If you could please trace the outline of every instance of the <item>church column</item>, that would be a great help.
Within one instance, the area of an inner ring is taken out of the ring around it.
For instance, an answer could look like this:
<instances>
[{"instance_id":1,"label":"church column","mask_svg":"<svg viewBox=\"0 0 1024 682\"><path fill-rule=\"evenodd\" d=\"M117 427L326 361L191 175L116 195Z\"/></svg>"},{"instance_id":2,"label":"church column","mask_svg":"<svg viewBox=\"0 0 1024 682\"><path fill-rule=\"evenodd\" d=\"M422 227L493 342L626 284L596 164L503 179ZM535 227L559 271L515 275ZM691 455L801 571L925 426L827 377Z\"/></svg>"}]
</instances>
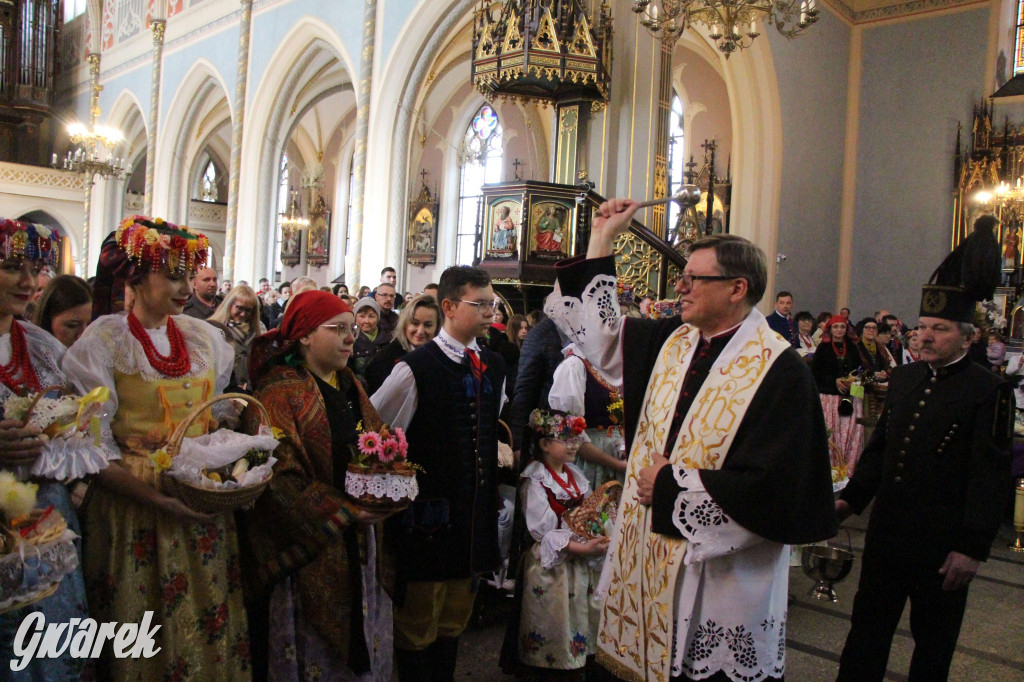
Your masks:
<instances>
[{"instance_id":1,"label":"church column","mask_svg":"<svg viewBox=\"0 0 1024 682\"><path fill-rule=\"evenodd\" d=\"M671 106L673 94L672 77L672 61L673 43L663 40L657 40L660 50L659 60L660 66L657 109L655 119L654 177L653 198L662 198L667 196L669 170L668 165ZM649 220L648 227L657 235L664 238L667 234L666 223L666 205L662 204L652 208L648 211Z\"/></svg>"},{"instance_id":2,"label":"church column","mask_svg":"<svg viewBox=\"0 0 1024 682\"><path fill-rule=\"evenodd\" d=\"M223 278L234 281L235 244L238 213L238 195L245 105L247 93L252 0L241 0L241 12L239 24L239 40L236 70L236 81L229 174L228 200L223 267Z\"/></svg>"},{"instance_id":3,"label":"church column","mask_svg":"<svg viewBox=\"0 0 1024 682\"><path fill-rule=\"evenodd\" d=\"M144 203L144 214L152 217L153 203L154 179L156 160L157 129L159 118L160 91L162 70L162 55L166 25L166 19L152 19L151 26L153 37L153 60L149 126L147 146L147 156Z\"/></svg>"},{"instance_id":4,"label":"church column","mask_svg":"<svg viewBox=\"0 0 1024 682\"><path fill-rule=\"evenodd\" d=\"M362 276L361 271L367 153L370 106L377 7L377 0L365 0L359 74L356 95L357 114L354 147L353 192L353 223L350 238L350 250L358 256L354 261L354 268L349 281L358 286Z\"/></svg>"},{"instance_id":5,"label":"church column","mask_svg":"<svg viewBox=\"0 0 1024 682\"><path fill-rule=\"evenodd\" d=\"M84 278L88 278L89 247L91 220L91 197L93 185L93 178L90 174L83 176L84 186L82 239L76 271ZM94 130L100 112L99 103L99 93L102 88L99 84L100 66L101 57L99 53L88 53L86 57L90 78L89 125L89 130Z\"/></svg>"}]
</instances>

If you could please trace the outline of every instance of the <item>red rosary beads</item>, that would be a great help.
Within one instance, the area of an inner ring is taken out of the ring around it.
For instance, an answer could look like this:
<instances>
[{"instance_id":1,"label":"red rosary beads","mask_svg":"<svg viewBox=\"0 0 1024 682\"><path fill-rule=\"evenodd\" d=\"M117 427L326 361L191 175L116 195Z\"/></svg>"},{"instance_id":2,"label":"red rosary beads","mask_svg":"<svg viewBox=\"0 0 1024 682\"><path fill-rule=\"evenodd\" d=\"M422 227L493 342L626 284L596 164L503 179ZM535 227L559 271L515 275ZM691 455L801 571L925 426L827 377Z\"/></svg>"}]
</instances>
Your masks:
<instances>
[{"instance_id":1,"label":"red rosary beads","mask_svg":"<svg viewBox=\"0 0 1024 682\"><path fill-rule=\"evenodd\" d=\"M10 332L11 342L11 357L9 363L5 365L0 365L0 381L16 394L21 395L26 388L33 392L41 391L41 386L29 356L25 334L23 329L17 320L12 320Z\"/></svg>"},{"instance_id":2,"label":"red rosary beads","mask_svg":"<svg viewBox=\"0 0 1024 682\"><path fill-rule=\"evenodd\" d=\"M174 378L183 376L191 370L191 362L183 336L171 317L167 318L167 333L170 344L170 353L167 357L160 355L146 331L133 312L128 313L128 323L131 333L141 344L148 360L152 367L165 376Z\"/></svg>"}]
</instances>

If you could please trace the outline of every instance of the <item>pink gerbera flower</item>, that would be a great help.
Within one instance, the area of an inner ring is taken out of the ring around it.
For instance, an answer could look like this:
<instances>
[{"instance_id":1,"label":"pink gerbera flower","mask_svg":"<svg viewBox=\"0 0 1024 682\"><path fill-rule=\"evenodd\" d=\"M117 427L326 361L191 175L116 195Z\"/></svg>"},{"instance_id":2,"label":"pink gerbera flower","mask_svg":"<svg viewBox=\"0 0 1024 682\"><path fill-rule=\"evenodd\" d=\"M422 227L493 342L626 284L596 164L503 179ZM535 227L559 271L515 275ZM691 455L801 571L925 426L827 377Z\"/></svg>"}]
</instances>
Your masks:
<instances>
[{"instance_id":1,"label":"pink gerbera flower","mask_svg":"<svg viewBox=\"0 0 1024 682\"><path fill-rule=\"evenodd\" d=\"M381 443L379 448L378 455L379 460L384 463L389 463L393 461L399 453L399 444L397 440L393 438L388 438Z\"/></svg>"},{"instance_id":2,"label":"pink gerbera flower","mask_svg":"<svg viewBox=\"0 0 1024 682\"><path fill-rule=\"evenodd\" d=\"M366 455L376 455L380 454L381 442L379 435L375 432L368 432L359 436L358 443L359 450Z\"/></svg>"}]
</instances>

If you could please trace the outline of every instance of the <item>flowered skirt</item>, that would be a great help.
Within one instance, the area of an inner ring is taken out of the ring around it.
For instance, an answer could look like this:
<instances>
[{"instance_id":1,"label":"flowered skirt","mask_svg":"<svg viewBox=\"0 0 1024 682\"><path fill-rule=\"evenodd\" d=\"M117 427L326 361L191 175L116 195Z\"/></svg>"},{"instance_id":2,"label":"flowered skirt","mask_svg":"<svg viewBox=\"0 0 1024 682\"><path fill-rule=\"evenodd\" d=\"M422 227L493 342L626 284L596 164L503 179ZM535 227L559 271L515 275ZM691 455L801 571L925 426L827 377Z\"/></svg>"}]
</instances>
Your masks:
<instances>
[{"instance_id":1,"label":"flowered skirt","mask_svg":"<svg viewBox=\"0 0 1024 682\"><path fill-rule=\"evenodd\" d=\"M152 623L162 626L154 637L160 653L149 659L114 658L112 645L104 648L100 675L103 679L152 681L165 680L247 680L251 678L247 618L243 602L235 521L231 514L218 514L208 523L188 523L157 512L152 506L137 504L94 483L84 514L85 537L84 550L85 577L92 617L101 622L140 623L146 611L153 611Z\"/></svg>"},{"instance_id":2,"label":"flowered skirt","mask_svg":"<svg viewBox=\"0 0 1024 682\"><path fill-rule=\"evenodd\" d=\"M352 671L330 645L302 615L301 601L292 576L275 586L270 600L269 615L270 642L268 679L273 682L316 680L344 682L390 682L392 675L393 639L392 601L381 587L376 575L376 546L372 528L367 543L367 562L361 566L362 582L364 635L370 658L371 671L359 675Z\"/></svg>"},{"instance_id":3,"label":"flowered skirt","mask_svg":"<svg viewBox=\"0 0 1024 682\"><path fill-rule=\"evenodd\" d=\"M542 568L540 561L540 543L535 543L524 558L523 585L518 648L520 663L531 667L561 670L572 670L584 667L587 657L597 654L597 638L601 606L595 595L600 573L600 562L569 555L559 564L549 569Z\"/></svg>"},{"instance_id":4,"label":"flowered skirt","mask_svg":"<svg viewBox=\"0 0 1024 682\"><path fill-rule=\"evenodd\" d=\"M25 669L17 672L10 669L14 641L21 623L32 613L39 612L43 614L47 623L69 623L72 618L84 619L88 617L85 586L81 567L64 577L55 593L49 597L34 604L0 615L0 662L0 680L52 682L75 681L92 678L92 667L89 660L73 658L66 650L62 656L55 658L33 658ZM60 482L40 482L37 497L37 507L53 505L63 516L70 530L81 535L77 516L72 508L66 488ZM75 543L81 551L80 541Z\"/></svg>"},{"instance_id":5,"label":"flowered skirt","mask_svg":"<svg viewBox=\"0 0 1024 682\"><path fill-rule=\"evenodd\" d=\"M851 398L853 405L853 413L848 416L840 416L838 412L839 405L844 396L820 394L820 399L827 428L842 454L843 462L846 468L845 477L851 477L857 461L864 447L864 426L857 421L863 416L863 402L861 398Z\"/></svg>"}]
</instances>

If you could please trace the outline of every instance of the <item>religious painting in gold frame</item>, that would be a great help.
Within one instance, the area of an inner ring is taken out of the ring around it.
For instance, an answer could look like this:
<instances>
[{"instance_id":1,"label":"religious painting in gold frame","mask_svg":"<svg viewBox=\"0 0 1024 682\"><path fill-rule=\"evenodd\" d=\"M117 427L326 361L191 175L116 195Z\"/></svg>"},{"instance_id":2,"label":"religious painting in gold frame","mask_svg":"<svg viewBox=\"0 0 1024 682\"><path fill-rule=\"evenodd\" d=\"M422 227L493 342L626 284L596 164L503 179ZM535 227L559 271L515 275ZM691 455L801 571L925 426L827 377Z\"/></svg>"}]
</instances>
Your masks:
<instances>
[{"instance_id":1,"label":"religious painting in gold frame","mask_svg":"<svg viewBox=\"0 0 1024 682\"><path fill-rule=\"evenodd\" d=\"M309 233L307 242L306 255L307 264L320 267L328 264L330 247L330 223L331 213L327 208L321 197L317 197L314 207L309 216Z\"/></svg>"},{"instance_id":2,"label":"religious painting in gold frame","mask_svg":"<svg viewBox=\"0 0 1024 682\"><path fill-rule=\"evenodd\" d=\"M521 199L517 196L502 196L488 200L485 214L484 249L484 260L509 260L518 258L521 239L521 230L523 212Z\"/></svg>"},{"instance_id":3,"label":"religious painting in gold frame","mask_svg":"<svg viewBox=\"0 0 1024 682\"><path fill-rule=\"evenodd\" d=\"M417 197L410 202L409 219L407 231L407 263L422 266L436 262L436 256L438 229L439 202L435 196L424 183Z\"/></svg>"},{"instance_id":4,"label":"religious painting in gold frame","mask_svg":"<svg viewBox=\"0 0 1024 682\"><path fill-rule=\"evenodd\" d=\"M531 257L541 260L557 261L568 257L572 252L575 239L576 213L576 205L572 203L534 197L529 209L529 249Z\"/></svg>"},{"instance_id":5,"label":"religious painting in gold frame","mask_svg":"<svg viewBox=\"0 0 1024 682\"><path fill-rule=\"evenodd\" d=\"M301 261L302 231L296 227L282 226L282 234L280 255L280 259L283 265L289 267L297 265Z\"/></svg>"}]
</instances>

